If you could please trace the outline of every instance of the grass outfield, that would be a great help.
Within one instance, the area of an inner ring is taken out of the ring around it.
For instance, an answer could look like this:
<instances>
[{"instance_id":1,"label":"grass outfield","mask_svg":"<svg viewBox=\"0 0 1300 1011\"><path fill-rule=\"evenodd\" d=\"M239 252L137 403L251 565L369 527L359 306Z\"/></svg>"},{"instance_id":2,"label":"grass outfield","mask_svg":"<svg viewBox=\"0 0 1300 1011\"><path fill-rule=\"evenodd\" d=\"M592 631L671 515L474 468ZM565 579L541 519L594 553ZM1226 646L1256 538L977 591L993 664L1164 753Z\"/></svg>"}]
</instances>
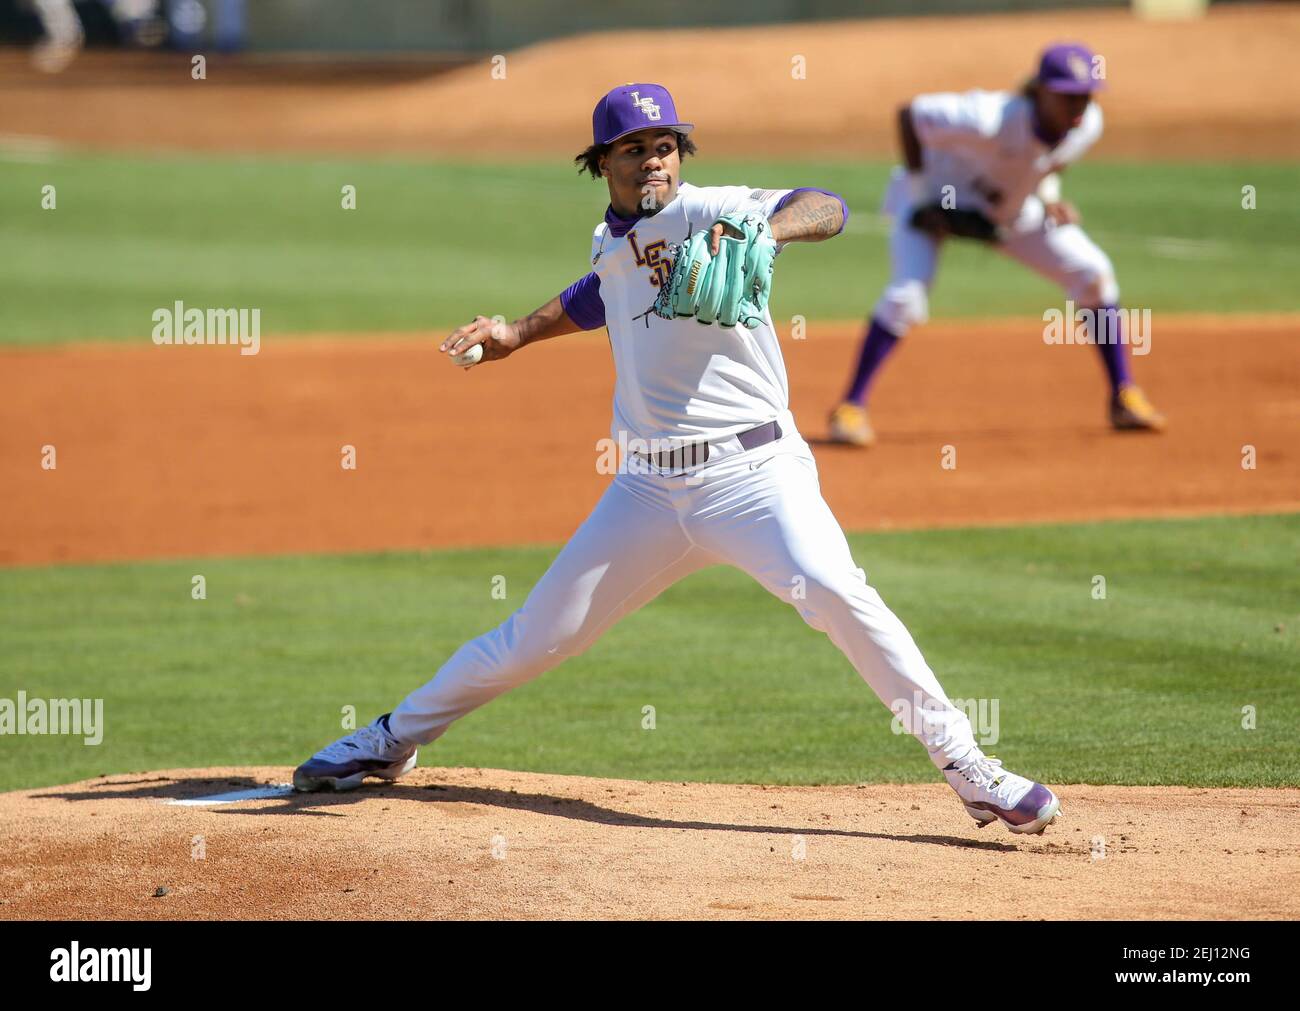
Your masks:
<instances>
[{"instance_id":1,"label":"grass outfield","mask_svg":"<svg viewBox=\"0 0 1300 1011\"><path fill-rule=\"evenodd\" d=\"M589 269L590 237L606 206L605 187L559 162L531 164L69 155L38 163L6 162L0 151L4 181L0 196L0 343L28 344L90 339L148 340L153 309L181 300L190 306L261 308L263 333L444 329L479 311L522 316ZM1128 305L1160 311L1254 312L1299 310L1300 202L1292 165L1084 163L1070 170L1065 191L1085 213L1085 225L1114 259ZM773 304L774 316L850 319L865 315L887 277L884 224L875 213L888 171L885 162L714 162L706 156L687 162L686 177L696 183L831 187L845 195L854 213L847 235L826 249L796 249L780 260ZM947 251L932 306L935 316L1034 315L1062 302L1059 292L1018 265L965 245ZM341 186L357 186L357 210L341 210ZM1240 207L1245 184L1257 187L1257 211ZM55 185L56 210L40 209L44 185Z\"/></svg>"},{"instance_id":2,"label":"grass outfield","mask_svg":"<svg viewBox=\"0 0 1300 1011\"><path fill-rule=\"evenodd\" d=\"M1011 767L1056 783L1300 786L1295 557L1300 553L1300 515L857 535L853 549L874 583L912 630L952 697L999 699L999 753ZM552 548L184 562L0 570L0 698L103 697L106 735L94 748L70 737L0 737L0 790L48 785L108 773L164 768L295 763L338 735L341 708L352 704L363 721L392 706L463 641L503 620L523 599L552 556ZM889 732L889 715L830 642L738 572L716 568L691 577L618 626L584 655L470 715L424 753L424 764L481 766L641 779L789 783L933 780L935 775L916 743ZM197 572L207 579L207 600L191 600L190 579ZM641 730L642 706L656 707L656 729ZM492 579L505 576L508 600L492 599ZM1257 729L1242 729L1243 706L1255 706ZM1096 574L1107 578L1106 600L1092 597Z\"/></svg>"}]
</instances>

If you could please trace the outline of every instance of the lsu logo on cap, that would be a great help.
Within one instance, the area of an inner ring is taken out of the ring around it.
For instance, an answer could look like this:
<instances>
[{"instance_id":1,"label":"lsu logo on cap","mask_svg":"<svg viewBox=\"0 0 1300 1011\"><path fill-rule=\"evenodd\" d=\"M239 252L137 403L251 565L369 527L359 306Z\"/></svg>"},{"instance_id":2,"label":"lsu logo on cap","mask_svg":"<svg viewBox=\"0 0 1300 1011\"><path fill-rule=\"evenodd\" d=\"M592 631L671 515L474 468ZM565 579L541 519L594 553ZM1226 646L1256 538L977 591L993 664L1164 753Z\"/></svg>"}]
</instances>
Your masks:
<instances>
[{"instance_id":1,"label":"lsu logo on cap","mask_svg":"<svg viewBox=\"0 0 1300 1011\"><path fill-rule=\"evenodd\" d=\"M651 121L659 121L661 117L661 110L659 105L653 102L650 97L642 98L639 96L639 92L632 92L630 96L634 105Z\"/></svg>"},{"instance_id":2,"label":"lsu logo on cap","mask_svg":"<svg viewBox=\"0 0 1300 1011\"><path fill-rule=\"evenodd\" d=\"M1086 60L1080 54L1072 53L1067 60L1069 70L1076 80L1081 81L1085 81L1089 79L1090 75L1090 69Z\"/></svg>"}]
</instances>

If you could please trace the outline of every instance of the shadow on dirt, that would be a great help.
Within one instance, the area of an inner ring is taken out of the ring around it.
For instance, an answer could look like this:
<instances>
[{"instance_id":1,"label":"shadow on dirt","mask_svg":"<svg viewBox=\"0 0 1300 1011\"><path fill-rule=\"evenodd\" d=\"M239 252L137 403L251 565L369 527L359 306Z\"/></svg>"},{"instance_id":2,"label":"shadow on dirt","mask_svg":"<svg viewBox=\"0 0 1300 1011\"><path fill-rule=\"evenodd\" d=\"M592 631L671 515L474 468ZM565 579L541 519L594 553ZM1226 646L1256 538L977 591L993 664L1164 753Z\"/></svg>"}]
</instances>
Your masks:
<instances>
[{"instance_id":1,"label":"shadow on dirt","mask_svg":"<svg viewBox=\"0 0 1300 1011\"><path fill-rule=\"evenodd\" d=\"M876 839L998 852L1016 852L1020 848L1011 843L940 835L883 833L826 827L744 824L652 817L609 808L581 799L487 787L474 787L407 783L388 785L367 785L359 790L343 793L285 794L199 805L204 809L231 815L344 817L346 807L368 800L392 800L474 805L524 811L614 827L643 828ZM49 791L33 795L34 799L60 799L68 801L123 799L187 801L275 787L283 784L244 776L200 776L175 780L165 777L108 780L87 789Z\"/></svg>"}]
</instances>

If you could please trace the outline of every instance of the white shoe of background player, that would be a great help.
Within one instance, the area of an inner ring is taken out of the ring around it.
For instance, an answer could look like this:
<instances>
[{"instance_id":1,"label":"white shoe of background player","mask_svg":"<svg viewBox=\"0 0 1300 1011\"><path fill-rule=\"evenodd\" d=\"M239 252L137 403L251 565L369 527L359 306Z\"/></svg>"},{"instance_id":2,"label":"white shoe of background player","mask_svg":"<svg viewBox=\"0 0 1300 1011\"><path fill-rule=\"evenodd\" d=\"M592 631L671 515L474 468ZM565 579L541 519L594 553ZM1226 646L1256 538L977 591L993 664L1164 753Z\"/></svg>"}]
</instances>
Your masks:
<instances>
[{"instance_id":1,"label":"white shoe of background player","mask_svg":"<svg viewBox=\"0 0 1300 1011\"><path fill-rule=\"evenodd\" d=\"M388 714L384 714L371 723L327 746L294 771L293 787L302 793L330 789L341 791L356 789L368 775L393 781L411 771L416 765L417 755L416 746L397 741L388 730Z\"/></svg>"},{"instance_id":2,"label":"white shoe of background player","mask_svg":"<svg viewBox=\"0 0 1300 1011\"><path fill-rule=\"evenodd\" d=\"M963 802L967 811L982 827L999 819L1013 834L1040 833L1060 815L1060 801L1050 789L1041 784L1003 769L1000 759L985 755L976 747L963 759L949 764L943 771L946 778Z\"/></svg>"}]
</instances>

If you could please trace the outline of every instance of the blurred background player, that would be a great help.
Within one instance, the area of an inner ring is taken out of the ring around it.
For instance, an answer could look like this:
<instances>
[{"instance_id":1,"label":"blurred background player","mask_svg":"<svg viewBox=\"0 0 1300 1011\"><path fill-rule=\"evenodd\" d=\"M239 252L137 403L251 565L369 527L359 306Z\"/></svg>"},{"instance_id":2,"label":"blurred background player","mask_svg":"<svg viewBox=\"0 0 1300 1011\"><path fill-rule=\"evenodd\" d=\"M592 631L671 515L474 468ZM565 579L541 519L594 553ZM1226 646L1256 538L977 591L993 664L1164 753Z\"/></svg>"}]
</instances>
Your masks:
<instances>
[{"instance_id":1,"label":"blurred background player","mask_svg":"<svg viewBox=\"0 0 1300 1011\"><path fill-rule=\"evenodd\" d=\"M864 447L876 441L866 410L867 392L876 373L904 333L928 319L928 293L934 279L940 246L945 237L979 238L1053 281L1078 308L1092 310L1097 344L1110 385L1109 420L1115 430L1160 431L1166 422L1132 380L1122 317L1117 310L1119 291L1110 259L1081 229L1077 209L1060 199L1059 171L1082 156L1102 134L1102 114L1092 95L1104 85L1092 52L1080 44L1058 44L1042 52L1037 74L1019 93L979 91L921 95L899 111L899 132L905 167L893 171L882 209L894 219L890 239L891 277L873 311L854 375L842 402L830 415L831 440Z\"/></svg>"},{"instance_id":2,"label":"blurred background player","mask_svg":"<svg viewBox=\"0 0 1300 1011\"><path fill-rule=\"evenodd\" d=\"M42 37L32 50L32 62L37 69L51 73L61 72L81 49L85 38L84 28L72 0L31 0L31 7L40 24Z\"/></svg>"},{"instance_id":3,"label":"blurred background player","mask_svg":"<svg viewBox=\"0 0 1300 1011\"><path fill-rule=\"evenodd\" d=\"M185 52L197 51L208 41L217 52L232 52L242 47L245 21L245 0L215 0L207 6L197 0L99 0L78 5L71 0L27 0L16 9L19 16L28 9L38 25L39 37L32 50L32 63L38 69L52 74L65 70L87 44L147 50L164 47ZM208 7L212 8L214 22L209 40ZM11 12L7 22L13 23L15 15Z\"/></svg>"}]
</instances>

